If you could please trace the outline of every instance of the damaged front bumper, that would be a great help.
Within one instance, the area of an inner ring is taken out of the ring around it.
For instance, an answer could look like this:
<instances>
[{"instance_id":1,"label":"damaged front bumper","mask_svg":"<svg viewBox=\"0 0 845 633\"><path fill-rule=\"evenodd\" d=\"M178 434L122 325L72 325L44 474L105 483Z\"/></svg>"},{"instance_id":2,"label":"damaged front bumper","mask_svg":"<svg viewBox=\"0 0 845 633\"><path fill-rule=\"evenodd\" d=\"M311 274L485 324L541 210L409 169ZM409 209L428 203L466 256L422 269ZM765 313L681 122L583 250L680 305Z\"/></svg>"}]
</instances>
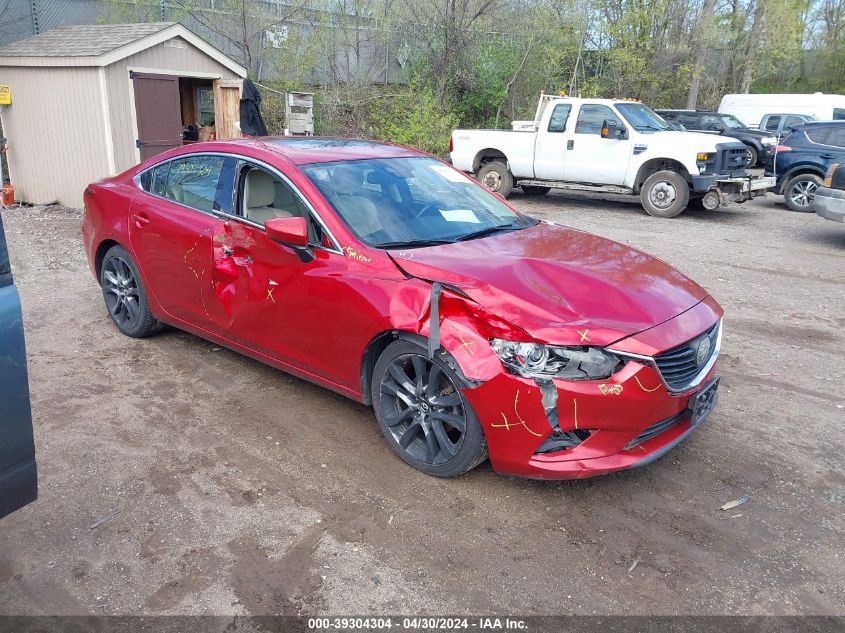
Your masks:
<instances>
[{"instance_id":1,"label":"damaged front bumper","mask_svg":"<svg viewBox=\"0 0 845 633\"><path fill-rule=\"evenodd\" d=\"M503 371L490 380L463 392L484 427L493 468L500 473L540 479L579 479L645 465L657 459L679 444L712 413L718 399L715 361L711 363L703 378L687 391L673 392L666 385L657 368L646 360L630 357L622 369L607 380L585 381L550 380L545 383ZM661 340L679 340L680 332L699 332L709 326L701 320L711 313L708 306L702 306L626 342L624 351L645 356L654 354Z\"/></svg>"}]
</instances>

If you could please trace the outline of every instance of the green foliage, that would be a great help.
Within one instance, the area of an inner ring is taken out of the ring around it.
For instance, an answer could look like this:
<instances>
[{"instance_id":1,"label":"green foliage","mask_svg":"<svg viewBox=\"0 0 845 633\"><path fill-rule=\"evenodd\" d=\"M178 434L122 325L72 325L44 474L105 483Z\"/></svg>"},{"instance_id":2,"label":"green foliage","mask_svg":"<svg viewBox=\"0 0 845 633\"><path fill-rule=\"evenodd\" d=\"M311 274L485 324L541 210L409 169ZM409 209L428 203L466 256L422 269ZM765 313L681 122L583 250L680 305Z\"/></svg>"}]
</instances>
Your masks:
<instances>
[{"instance_id":1,"label":"green foliage","mask_svg":"<svg viewBox=\"0 0 845 633\"><path fill-rule=\"evenodd\" d=\"M405 94L376 100L377 104L373 107L370 134L375 139L407 145L435 155L444 156L448 153L449 142L452 130L458 126L458 118L452 113L441 108L431 87L421 87L413 86Z\"/></svg>"}]
</instances>

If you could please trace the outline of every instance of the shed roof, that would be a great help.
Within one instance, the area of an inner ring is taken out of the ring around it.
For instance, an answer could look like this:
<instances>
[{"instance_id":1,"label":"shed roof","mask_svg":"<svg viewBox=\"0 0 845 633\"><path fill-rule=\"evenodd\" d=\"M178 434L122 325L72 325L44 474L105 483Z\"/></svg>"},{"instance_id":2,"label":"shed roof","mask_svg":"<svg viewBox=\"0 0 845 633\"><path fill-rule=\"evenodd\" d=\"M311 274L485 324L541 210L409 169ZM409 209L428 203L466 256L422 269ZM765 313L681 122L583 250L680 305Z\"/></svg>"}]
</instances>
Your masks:
<instances>
[{"instance_id":1,"label":"shed roof","mask_svg":"<svg viewBox=\"0 0 845 633\"><path fill-rule=\"evenodd\" d=\"M66 25L10 44L0 49L0 57L96 57L100 56L172 26L173 22L154 23L93 25Z\"/></svg>"},{"instance_id":2,"label":"shed roof","mask_svg":"<svg viewBox=\"0 0 845 633\"><path fill-rule=\"evenodd\" d=\"M70 25L57 28L8 45L0 49L0 66L106 66L170 39L180 37L239 76L246 77L248 70L197 36L181 24L173 22L151 23L90 25Z\"/></svg>"}]
</instances>

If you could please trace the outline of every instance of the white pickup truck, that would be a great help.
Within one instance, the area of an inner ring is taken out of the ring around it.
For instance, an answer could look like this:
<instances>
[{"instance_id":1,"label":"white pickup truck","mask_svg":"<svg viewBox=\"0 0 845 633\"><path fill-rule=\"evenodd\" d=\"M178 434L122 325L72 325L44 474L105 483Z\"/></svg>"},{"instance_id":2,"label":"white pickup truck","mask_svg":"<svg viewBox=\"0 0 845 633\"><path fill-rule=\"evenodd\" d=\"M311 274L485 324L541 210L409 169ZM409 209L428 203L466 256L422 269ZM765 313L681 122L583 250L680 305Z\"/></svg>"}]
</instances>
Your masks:
<instances>
[{"instance_id":1,"label":"white pickup truck","mask_svg":"<svg viewBox=\"0 0 845 633\"><path fill-rule=\"evenodd\" d=\"M740 202L763 194L776 185L772 177L751 177L745 170L746 150L742 142L726 141L707 134L672 130L663 119L641 103L629 100L587 99L541 95L534 121L513 121L513 130L453 130L450 146L451 163L459 169L474 174L485 187L506 197L518 186L527 195L543 195L553 188L619 194L638 195L642 206L650 215L667 218L677 216L691 203L711 210L729 202Z\"/></svg>"}]
</instances>

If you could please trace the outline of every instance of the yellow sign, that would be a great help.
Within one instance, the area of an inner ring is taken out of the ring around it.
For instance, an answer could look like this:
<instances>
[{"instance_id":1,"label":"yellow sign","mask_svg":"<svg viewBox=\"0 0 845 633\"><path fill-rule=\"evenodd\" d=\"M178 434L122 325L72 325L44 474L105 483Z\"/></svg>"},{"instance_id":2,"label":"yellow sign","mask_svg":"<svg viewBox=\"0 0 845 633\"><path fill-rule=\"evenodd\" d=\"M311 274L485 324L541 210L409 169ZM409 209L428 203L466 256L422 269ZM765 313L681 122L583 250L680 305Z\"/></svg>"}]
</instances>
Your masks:
<instances>
[{"instance_id":1,"label":"yellow sign","mask_svg":"<svg viewBox=\"0 0 845 633\"><path fill-rule=\"evenodd\" d=\"M9 85L0 85L0 105L11 105L11 90Z\"/></svg>"}]
</instances>

